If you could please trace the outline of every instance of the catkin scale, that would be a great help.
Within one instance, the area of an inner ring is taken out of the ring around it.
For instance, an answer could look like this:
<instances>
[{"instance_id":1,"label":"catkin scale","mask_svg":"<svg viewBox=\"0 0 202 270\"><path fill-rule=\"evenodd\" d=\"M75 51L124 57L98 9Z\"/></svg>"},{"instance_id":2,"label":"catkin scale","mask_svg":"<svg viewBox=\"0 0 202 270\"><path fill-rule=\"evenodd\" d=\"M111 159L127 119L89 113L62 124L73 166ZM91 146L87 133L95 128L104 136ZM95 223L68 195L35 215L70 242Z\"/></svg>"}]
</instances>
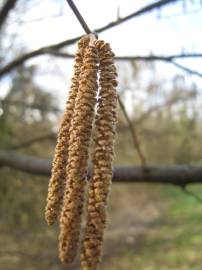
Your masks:
<instances>
[{"instance_id":1,"label":"catkin scale","mask_svg":"<svg viewBox=\"0 0 202 270\"><path fill-rule=\"evenodd\" d=\"M95 147L93 157L93 174L90 182L88 203L87 210L87 221L83 243L81 258L81 268L84 270L96 270L99 262L100 261L104 231L106 224L106 206L111 183L112 173L113 148L115 132L117 97L115 88L117 84L116 81L116 69L113 62L114 55L110 48L109 44L105 43L102 41L97 41L96 46L98 50L100 64L99 62L100 79L99 77L100 90L98 102L97 116L95 122L96 130Z\"/></svg>"},{"instance_id":2,"label":"catkin scale","mask_svg":"<svg viewBox=\"0 0 202 270\"><path fill-rule=\"evenodd\" d=\"M59 250L59 256L62 261L67 263L72 262L76 255L78 246L81 226L81 220L84 198L84 191L87 173L89 147L94 115L94 110L96 102L97 86L97 65L98 57L96 48L90 45L85 52L79 80L79 87L76 99L74 112L70 128L70 135L68 153L68 162L67 167L68 181L67 188L64 195L64 201L60 219Z\"/></svg>"},{"instance_id":3,"label":"catkin scale","mask_svg":"<svg viewBox=\"0 0 202 270\"><path fill-rule=\"evenodd\" d=\"M76 97L79 83L79 79L83 58L84 51L87 46L89 42L89 38L84 36L78 43L78 49L75 58L74 71L74 75L72 79L72 84L70 89L69 96L64 114L58 135L54 158L52 167L52 171L51 178L49 184L48 190L47 203L45 211L45 217L48 225L52 225L58 217L60 213L61 209L64 191L66 183L66 173L65 169L67 164L67 153L69 141L69 134L70 122L73 114L75 102Z\"/></svg>"}]
</instances>

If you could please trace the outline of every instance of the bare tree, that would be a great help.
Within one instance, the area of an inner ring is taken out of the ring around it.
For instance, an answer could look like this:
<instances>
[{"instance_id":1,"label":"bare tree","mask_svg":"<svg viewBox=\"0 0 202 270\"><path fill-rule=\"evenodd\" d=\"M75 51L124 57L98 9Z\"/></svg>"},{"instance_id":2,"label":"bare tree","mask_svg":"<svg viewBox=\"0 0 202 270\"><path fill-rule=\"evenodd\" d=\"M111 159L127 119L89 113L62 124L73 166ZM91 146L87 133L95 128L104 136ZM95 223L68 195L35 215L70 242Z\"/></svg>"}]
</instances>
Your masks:
<instances>
[{"instance_id":1,"label":"bare tree","mask_svg":"<svg viewBox=\"0 0 202 270\"><path fill-rule=\"evenodd\" d=\"M136 132L130 123L131 122L122 102L120 101L121 106L130 128L134 141L135 148L139 154L143 167L119 167L115 168L114 181L142 182L163 183L170 183L184 187L186 184L197 182L201 182L202 172L201 167L177 166L170 167L160 166L152 166L146 165L145 158L140 148ZM65 53L60 50L63 48L73 44L81 37L77 35L77 37L44 47L23 54L11 60L6 64L0 68L0 78L8 74L17 68L25 64L29 60L42 55L49 55L56 57L72 58L73 55ZM49 175L50 173L50 161L43 160L33 157L23 156L8 150L2 150L0 153L0 166L5 166L10 167L34 174ZM177 59L194 58L202 58L202 53L197 53L187 54L183 53L181 54L164 56L160 55L152 55L140 56L136 55L132 56L116 56L117 61L129 60L138 61L162 61L173 65L191 74L202 77L201 73L186 67L176 62ZM111 22L95 30L98 33L111 29L127 21L148 13L152 11L180 1L178 0L161 0L146 6L126 16ZM0 32L9 14L14 8L18 0L6 0L0 11ZM18 146L13 146L14 150L45 139L51 139L55 136L52 134L48 134L23 142ZM147 114L151 112L148 110ZM168 105L173 101L171 100Z\"/></svg>"}]
</instances>

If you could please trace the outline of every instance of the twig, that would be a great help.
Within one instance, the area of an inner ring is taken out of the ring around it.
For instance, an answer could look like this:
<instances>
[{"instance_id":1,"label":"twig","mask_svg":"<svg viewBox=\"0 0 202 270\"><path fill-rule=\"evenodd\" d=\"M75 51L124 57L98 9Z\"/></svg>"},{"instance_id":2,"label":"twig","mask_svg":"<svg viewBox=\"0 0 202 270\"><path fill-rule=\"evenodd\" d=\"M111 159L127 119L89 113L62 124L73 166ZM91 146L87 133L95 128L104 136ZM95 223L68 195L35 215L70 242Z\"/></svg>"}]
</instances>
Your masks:
<instances>
[{"instance_id":1,"label":"twig","mask_svg":"<svg viewBox=\"0 0 202 270\"><path fill-rule=\"evenodd\" d=\"M80 13L76 6L72 0L67 0L68 3L75 15L83 28L86 33L86 34L90 34L91 32L91 31L87 24Z\"/></svg>"},{"instance_id":2,"label":"twig","mask_svg":"<svg viewBox=\"0 0 202 270\"><path fill-rule=\"evenodd\" d=\"M186 54L180 54L163 56L159 55L155 55L137 56L115 56L115 59L118 60L122 61L129 60L140 61L138 60L149 61L171 61L177 59L197 58L202 58L202 53L188 53ZM74 55L72 54L67 53L50 49L46 49L46 54L50 54L51 55L60 57L65 58L74 58Z\"/></svg>"},{"instance_id":3,"label":"twig","mask_svg":"<svg viewBox=\"0 0 202 270\"><path fill-rule=\"evenodd\" d=\"M187 186L186 185L181 187L184 193L190 196L196 200L198 202L202 203L202 198L198 196L198 195L191 191L187 189Z\"/></svg>"},{"instance_id":4,"label":"twig","mask_svg":"<svg viewBox=\"0 0 202 270\"><path fill-rule=\"evenodd\" d=\"M153 11L153 10L161 8L166 5L171 4L175 2L181 1L179 0L161 0L146 6L140 9L139 10L132 13L127 16L126 16L108 24L96 30L96 33L102 32L118 25L127 21L131 19L147 13Z\"/></svg>"},{"instance_id":5,"label":"twig","mask_svg":"<svg viewBox=\"0 0 202 270\"><path fill-rule=\"evenodd\" d=\"M15 150L25 148L30 146L34 144L34 143L41 142L45 140L49 140L54 139L55 141L56 137L56 134L52 133L50 133L48 134L43 135L33 138L29 139L16 145L12 145L7 149L10 150Z\"/></svg>"},{"instance_id":6,"label":"twig","mask_svg":"<svg viewBox=\"0 0 202 270\"><path fill-rule=\"evenodd\" d=\"M0 31L5 22L7 18L9 13L15 6L18 0L7 0L0 11Z\"/></svg>"},{"instance_id":7,"label":"twig","mask_svg":"<svg viewBox=\"0 0 202 270\"><path fill-rule=\"evenodd\" d=\"M131 133L134 146L137 151L139 157L141 162L142 167L145 167L146 165L146 160L140 146L139 140L137 135L136 130L133 123L131 121L128 115L124 105L119 95L118 97L118 101L120 105L120 107L128 124L128 126L130 130Z\"/></svg>"},{"instance_id":8,"label":"twig","mask_svg":"<svg viewBox=\"0 0 202 270\"><path fill-rule=\"evenodd\" d=\"M48 53L48 51L52 50L56 50L64 47L68 45L72 45L73 44L81 38L81 36L79 36L72 39L66 40L55 44L49 45L51 46L42 47L34 51L30 52L18 57L0 69L0 77L1 77L22 64L26 61L34 57L44 55ZM156 9L175 2L180 1L178 0L162 0L155 3L148 5L143 8L142 8L137 11L115 21L109 23L104 26L99 28L94 31L98 33L105 31L121 24L131 19L147 13Z\"/></svg>"},{"instance_id":9,"label":"twig","mask_svg":"<svg viewBox=\"0 0 202 270\"><path fill-rule=\"evenodd\" d=\"M158 104L149 108L149 109L143 112L139 117L135 119L136 124L139 124L146 119L150 115L154 112L158 111L167 107L174 105L179 102L183 102L189 100L190 96L191 98L191 94L189 91L188 93L181 95L178 97L171 98L167 100L166 101L166 102L162 104Z\"/></svg>"},{"instance_id":10,"label":"twig","mask_svg":"<svg viewBox=\"0 0 202 270\"><path fill-rule=\"evenodd\" d=\"M182 65L177 63L174 61L169 61L169 63L173 64L173 65L182 70L190 74L195 75L199 77L202 77L202 73L199 72L195 70L193 70Z\"/></svg>"},{"instance_id":11,"label":"twig","mask_svg":"<svg viewBox=\"0 0 202 270\"><path fill-rule=\"evenodd\" d=\"M197 53L195 54L183 54L179 55L161 56L156 55L146 56L116 56L115 59L119 61L149 61L147 62L154 61L160 61L165 62L169 64L171 64L187 73L200 77L202 77L202 73L199 72L195 70L193 70L175 62L174 59L178 59L195 58L201 58L202 56L202 54L201 53ZM46 53L57 57L72 58L74 57L74 55L66 53L50 50L48 50Z\"/></svg>"},{"instance_id":12,"label":"twig","mask_svg":"<svg viewBox=\"0 0 202 270\"><path fill-rule=\"evenodd\" d=\"M43 104L30 103L30 104L24 101L15 100L7 99L1 99L0 97L0 104L2 103L7 105L8 106L12 105L22 107L34 109L37 109L43 112L51 112L58 113L62 111L57 107L55 106L46 106Z\"/></svg>"}]
</instances>

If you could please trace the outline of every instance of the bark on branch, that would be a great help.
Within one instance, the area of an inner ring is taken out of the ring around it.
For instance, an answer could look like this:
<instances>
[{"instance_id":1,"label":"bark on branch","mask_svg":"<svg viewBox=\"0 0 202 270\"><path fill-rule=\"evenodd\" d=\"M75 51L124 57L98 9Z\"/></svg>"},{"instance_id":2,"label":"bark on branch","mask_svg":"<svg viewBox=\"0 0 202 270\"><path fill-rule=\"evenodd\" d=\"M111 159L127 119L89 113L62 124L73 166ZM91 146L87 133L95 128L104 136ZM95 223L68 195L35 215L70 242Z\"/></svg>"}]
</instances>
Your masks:
<instances>
[{"instance_id":1,"label":"bark on branch","mask_svg":"<svg viewBox=\"0 0 202 270\"><path fill-rule=\"evenodd\" d=\"M17 0L7 0L0 11L0 31L5 22L7 18L10 11L14 8L16 3L17 3Z\"/></svg>"},{"instance_id":2,"label":"bark on branch","mask_svg":"<svg viewBox=\"0 0 202 270\"><path fill-rule=\"evenodd\" d=\"M142 166L116 166L114 169L114 173L113 180L114 182L149 183L173 184L184 188L186 185L196 183L202 183L202 166L176 165L169 166L165 165L152 165L146 166L143 171ZM19 154L14 151L0 151L0 167L8 167L32 174L45 176L49 176L51 171L51 162L52 161L25 155Z\"/></svg>"}]
</instances>

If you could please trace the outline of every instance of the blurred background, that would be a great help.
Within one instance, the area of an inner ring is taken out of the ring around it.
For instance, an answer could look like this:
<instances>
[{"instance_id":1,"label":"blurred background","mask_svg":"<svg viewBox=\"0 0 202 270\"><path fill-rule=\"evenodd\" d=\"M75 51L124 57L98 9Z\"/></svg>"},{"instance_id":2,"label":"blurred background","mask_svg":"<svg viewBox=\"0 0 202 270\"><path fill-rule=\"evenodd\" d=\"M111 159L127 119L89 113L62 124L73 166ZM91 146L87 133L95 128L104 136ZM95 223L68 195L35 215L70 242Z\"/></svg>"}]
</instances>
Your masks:
<instances>
[{"instance_id":1,"label":"blurred background","mask_svg":"<svg viewBox=\"0 0 202 270\"><path fill-rule=\"evenodd\" d=\"M38 161L38 167L43 167L42 159L52 161L56 140L56 136L63 112L73 71L73 56L76 48L75 41L84 34L79 23L65 1L59 0L0 0L0 270L48 270L79 269L78 262L71 266L63 266L59 261L57 255L57 240L58 230L57 225L50 228L44 222L44 212L49 176L43 176L43 169L36 172L36 166L26 173L26 168L32 166L32 158ZM74 0L92 30L97 30L100 38L109 42L117 57L116 63L118 68L119 78L118 92L124 107L119 106L119 120L117 130L115 165L142 165L141 153L147 164L168 165L202 165L202 159L202 60L202 44L201 40L202 26L202 1L198 0L161 1L141 0L132 1L126 0L97 1L89 0ZM109 203L109 219L105 239L101 269L106 270L129 270L134 269L143 270L201 270L202 250L202 188L200 184L189 184L184 190L179 186L159 184L137 183L134 178L134 183L114 183Z\"/></svg>"}]
</instances>

